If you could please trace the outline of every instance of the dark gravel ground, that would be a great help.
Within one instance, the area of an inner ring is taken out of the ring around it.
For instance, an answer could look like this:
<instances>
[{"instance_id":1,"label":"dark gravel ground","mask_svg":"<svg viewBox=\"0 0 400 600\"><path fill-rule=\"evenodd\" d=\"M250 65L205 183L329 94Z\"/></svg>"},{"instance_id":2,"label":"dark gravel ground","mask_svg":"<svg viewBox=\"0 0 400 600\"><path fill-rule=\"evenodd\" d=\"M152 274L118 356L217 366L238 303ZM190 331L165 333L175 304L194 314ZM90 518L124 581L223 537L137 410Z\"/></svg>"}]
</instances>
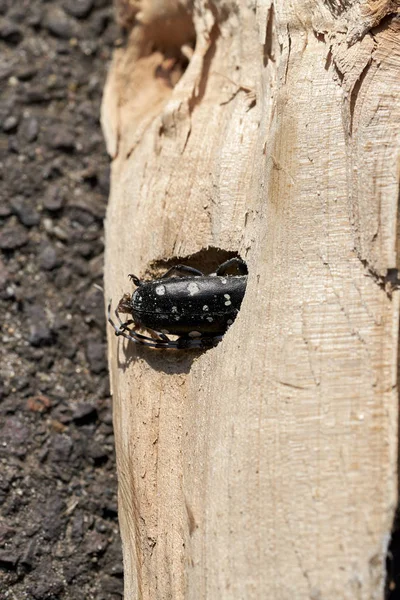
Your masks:
<instances>
[{"instance_id":1,"label":"dark gravel ground","mask_svg":"<svg viewBox=\"0 0 400 600\"><path fill-rule=\"evenodd\" d=\"M115 45L121 43L121 34L114 22L111 0L0 0L0 305L2 328L0 383L0 600L47 599L118 599L122 597L122 558L118 532L115 463L105 347L105 324L103 299L101 290L103 254L103 221L109 186L109 165L99 124L99 112L105 73Z\"/></svg>"}]
</instances>

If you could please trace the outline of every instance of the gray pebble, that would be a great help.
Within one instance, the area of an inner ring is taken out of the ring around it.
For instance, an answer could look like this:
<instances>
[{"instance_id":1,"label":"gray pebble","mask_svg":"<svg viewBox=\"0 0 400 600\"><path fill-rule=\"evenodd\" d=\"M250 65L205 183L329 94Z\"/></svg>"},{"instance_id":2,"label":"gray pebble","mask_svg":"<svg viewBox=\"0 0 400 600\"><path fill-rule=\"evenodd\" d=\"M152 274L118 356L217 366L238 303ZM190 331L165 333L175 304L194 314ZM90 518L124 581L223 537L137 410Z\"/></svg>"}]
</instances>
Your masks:
<instances>
[{"instance_id":1,"label":"gray pebble","mask_svg":"<svg viewBox=\"0 0 400 600\"><path fill-rule=\"evenodd\" d=\"M62 4L65 11L74 17L79 18L85 18L91 11L93 7L93 0L65 0Z\"/></svg>"},{"instance_id":2,"label":"gray pebble","mask_svg":"<svg viewBox=\"0 0 400 600\"><path fill-rule=\"evenodd\" d=\"M45 26L51 34L58 38L64 39L68 39L79 36L79 27L77 22L66 14L63 10L57 7L52 7L48 11L44 21Z\"/></svg>"},{"instance_id":3,"label":"gray pebble","mask_svg":"<svg viewBox=\"0 0 400 600\"><path fill-rule=\"evenodd\" d=\"M50 245L46 245L41 251L39 257L39 263L41 268L45 270L50 271L54 269L59 263L58 255L54 247Z\"/></svg>"},{"instance_id":4,"label":"gray pebble","mask_svg":"<svg viewBox=\"0 0 400 600\"><path fill-rule=\"evenodd\" d=\"M89 403L79 403L75 408L73 414L73 419L76 423L80 425L87 424L93 422L97 420L98 415L96 407Z\"/></svg>"},{"instance_id":5,"label":"gray pebble","mask_svg":"<svg viewBox=\"0 0 400 600\"><path fill-rule=\"evenodd\" d=\"M68 436L63 434L58 434L53 437L51 442L50 449L50 453L49 457L51 462L62 463L69 462L70 457L73 449L73 443L72 439Z\"/></svg>"},{"instance_id":6,"label":"gray pebble","mask_svg":"<svg viewBox=\"0 0 400 600\"><path fill-rule=\"evenodd\" d=\"M21 420L13 416L5 419L0 436L1 444L9 448L10 452L20 457L25 456L27 450L26 445L30 435L29 429Z\"/></svg>"},{"instance_id":7,"label":"gray pebble","mask_svg":"<svg viewBox=\"0 0 400 600\"><path fill-rule=\"evenodd\" d=\"M30 143L36 140L38 136L39 132L39 124L37 119L33 117L24 119L19 129L19 133L23 139Z\"/></svg>"},{"instance_id":8,"label":"gray pebble","mask_svg":"<svg viewBox=\"0 0 400 600\"><path fill-rule=\"evenodd\" d=\"M5 133L12 133L16 131L18 127L19 119L15 116L13 115L8 117L3 121L2 128Z\"/></svg>"},{"instance_id":9,"label":"gray pebble","mask_svg":"<svg viewBox=\"0 0 400 600\"><path fill-rule=\"evenodd\" d=\"M11 200L10 205L13 211L17 216L21 223L27 227L31 227L37 225L40 221L40 215L34 206L32 206L32 200L25 199L21 196L17 196Z\"/></svg>"},{"instance_id":10,"label":"gray pebble","mask_svg":"<svg viewBox=\"0 0 400 600\"><path fill-rule=\"evenodd\" d=\"M16 23L4 18L0 18L0 39L4 40L7 44L15 45L19 44L23 38L23 35L21 30Z\"/></svg>"},{"instance_id":11,"label":"gray pebble","mask_svg":"<svg viewBox=\"0 0 400 600\"><path fill-rule=\"evenodd\" d=\"M15 569L17 564L20 557L21 556L8 550L0 550L0 567L4 568L6 570L11 570Z\"/></svg>"},{"instance_id":12,"label":"gray pebble","mask_svg":"<svg viewBox=\"0 0 400 600\"><path fill-rule=\"evenodd\" d=\"M16 77L21 81L29 81L34 78L37 74L38 70L35 66L25 65L18 69L16 73Z\"/></svg>"},{"instance_id":13,"label":"gray pebble","mask_svg":"<svg viewBox=\"0 0 400 600\"><path fill-rule=\"evenodd\" d=\"M38 573L39 569L36 570L34 581L27 586L27 591L32 595L35 600L54 600L61 597L63 593L64 587L63 581L51 571L49 571L48 566L42 573Z\"/></svg>"},{"instance_id":14,"label":"gray pebble","mask_svg":"<svg viewBox=\"0 0 400 600\"><path fill-rule=\"evenodd\" d=\"M0 218L4 218L10 216L12 212L10 206L5 204L6 203L0 203Z\"/></svg>"},{"instance_id":15,"label":"gray pebble","mask_svg":"<svg viewBox=\"0 0 400 600\"><path fill-rule=\"evenodd\" d=\"M43 204L44 208L50 211L56 211L60 210L63 206L65 201L65 196L61 189L57 186L53 186L48 189L46 195L43 200Z\"/></svg>"},{"instance_id":16,"label":"gray pebble","mask_svg":"<svg viewBox=\"0 0 400 600\"><path fill-rule=\"evenodd\" d=\"M13 250L20 247L24 246L28 242L29 238L26 229L18 225L6 227L0 232L0 249L7 250Z\"/></svg>"},{"instance_id":17,"label":"gray pebble","mask_svg":"<svg viewBox=\"0 0 400 600\"><path fill-rule=\"evenodd\" d=\"M48 128L46 132L46 142L48 146L54 149L63 150L69 152L75 149L75 137L74 133L67 128L67 127L60 123L59 125L55 125Z\"/></svg>"},{"instance_id":18,"label":"gray pebble","mask_svg":"<svg viewBox=\"0 0 400 600\"><path fill-rule=\"evenodd\" d=\"M35 347L49 344L52 340L52 334L47 322L45 311L43 306L36 304L28 305L24 308L24 312L28 315L27 323L29 323L29 341L30 345Z\"/></svg>"},{"instance_id":19,"label":"gray pebble","mask_svg":"<svg viewBox=\"0 0 400 600\"><path fill-rule=\"evenodd\" d=\"M88 361L90 370L94 373L99 373L106 370L107 366L105 348L104 344L95 340L89 340L86 347L86 357Z\"/></svg>"},{"instance_id":20,"label":"gray pebble","mask_svg":"<svg viewBox=\"0 0 400 600\"><path fill-rule=\"evenodd\" d=\"M109 543L107 536L104 535L95 531L92 531L87 534L86 539L86 553L90 555L100 555L104 553Z\"/></svg>"},{"instance_id":21,"label":"gray pebble","mask_svg":"<svg viewBox=\"0 0 400 600\"><path fill-rule=\"evenodd\" d=\"M9 273L4 263L1 259L1 256L0 258L0 288L4 288L9 278Z\"/></svg>"},{"instance_id":22,"label":"gray pebble","mask_svg":"<svg viewBox=\"0 0 400 600\"><path fill-rule=\"evenodd\" d=\"M55 495L48 500L44 509L44 516L41 524L44 537L47 540L57 540L61 532L63 525L63 521L65 518L65 503L60 496Z\"/></svg>"}]
</instances>

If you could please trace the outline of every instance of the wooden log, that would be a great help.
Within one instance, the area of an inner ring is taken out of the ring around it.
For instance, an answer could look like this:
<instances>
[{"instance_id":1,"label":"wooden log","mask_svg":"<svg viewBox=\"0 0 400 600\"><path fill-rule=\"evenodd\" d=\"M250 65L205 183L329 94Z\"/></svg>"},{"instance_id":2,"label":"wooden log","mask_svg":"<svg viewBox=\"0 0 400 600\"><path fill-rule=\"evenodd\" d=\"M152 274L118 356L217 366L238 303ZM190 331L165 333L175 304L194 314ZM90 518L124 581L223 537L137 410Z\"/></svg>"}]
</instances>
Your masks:
<instances>
[{"instance_id":1,"label":"wooden log","mask_svg":"<svg viewBox=\"0 0 400 600\"><path fill-rule=\"evenodd\" d=\"M385 558L397 496L397 360L399 297L397 286L397 217L399 165L400 38L394 3L260 0L256 4L239 1L120 1L120 16L131 30L127 47L117 52L106 84L102 117L109 152L113 157L111 194L106 223L105 295L115 303L132 287L126 275L155 276L172 261L185 261L200 268L215 264L224 252L239 253L249 264L248 288L239 316L217 347L202 353L147 349L116 338L109 327L109 352L119 477L119 511L124 554L126 600L189 599L382 599Z\"/></svg>"}]
</instances>

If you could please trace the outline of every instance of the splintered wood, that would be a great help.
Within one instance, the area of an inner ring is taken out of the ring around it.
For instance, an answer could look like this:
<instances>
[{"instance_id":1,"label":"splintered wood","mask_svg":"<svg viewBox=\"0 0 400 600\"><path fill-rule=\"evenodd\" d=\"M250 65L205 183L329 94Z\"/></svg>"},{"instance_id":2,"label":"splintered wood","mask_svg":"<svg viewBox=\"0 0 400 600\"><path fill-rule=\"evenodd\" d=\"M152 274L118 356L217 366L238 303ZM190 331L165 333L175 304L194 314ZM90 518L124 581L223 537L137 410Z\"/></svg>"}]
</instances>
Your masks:
<instances>
[{"instance_id":1,"label":"splintered wood","mask_svg":"<svg viewBox=\"0 0 400 600\"><path fill-rule=\"evenodd\" d=\"M397 211L399 180L400 35L394 2L270 1L190 1L123 0L118 3L120 17L130 32L126 48L117 51L106 86L101 116L108 149L113 158L111 194L106 223L105 297L115 303L132 287L127 274L146 275L154 261L184 258L209 247L238 252L250 267L247 291L237 320L217 347L202 353L145 349L115 337L109 327L109 352L119 476L119 511L125 563L125 600L262 600L366 600L383 598L385 559L397 498L397 361L399 294L397 287Z\"/></svg>"}]
</instances>

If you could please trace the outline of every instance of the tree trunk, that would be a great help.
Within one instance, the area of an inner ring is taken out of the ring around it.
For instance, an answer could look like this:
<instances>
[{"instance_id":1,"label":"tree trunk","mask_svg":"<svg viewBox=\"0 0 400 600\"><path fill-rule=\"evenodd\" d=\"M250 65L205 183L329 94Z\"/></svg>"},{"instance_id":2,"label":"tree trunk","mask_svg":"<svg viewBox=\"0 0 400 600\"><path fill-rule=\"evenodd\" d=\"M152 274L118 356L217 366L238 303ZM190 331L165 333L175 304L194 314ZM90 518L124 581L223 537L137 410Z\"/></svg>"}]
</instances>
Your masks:
<instances>
[{"instance_id":1,"label":"tree trunk","mask_svg":"<svg viewBox=\"0 0 400 600\"><path fill-rule=\"evenodd\" d=\"M257 5L243 0L199 1L119 1L120 18L131 31L126 49L117 51L105 91L102 120L109 151L113 157L112 188L106 223L105 297L116 302L133 287L126 275L153 277L178 261L207 269L237 252L249 266L248 288L239 315L218 346L205 352L150 349L116 338L109 327L109 352L119 476L119 510L125 562L125 600L188 599L359 600L383 597L385 557L397 498L397 357L399 298L397 287L397 212L399 179L400 37L394 2L375 2L258 0Z\"/></svg>"}]
</instances>

